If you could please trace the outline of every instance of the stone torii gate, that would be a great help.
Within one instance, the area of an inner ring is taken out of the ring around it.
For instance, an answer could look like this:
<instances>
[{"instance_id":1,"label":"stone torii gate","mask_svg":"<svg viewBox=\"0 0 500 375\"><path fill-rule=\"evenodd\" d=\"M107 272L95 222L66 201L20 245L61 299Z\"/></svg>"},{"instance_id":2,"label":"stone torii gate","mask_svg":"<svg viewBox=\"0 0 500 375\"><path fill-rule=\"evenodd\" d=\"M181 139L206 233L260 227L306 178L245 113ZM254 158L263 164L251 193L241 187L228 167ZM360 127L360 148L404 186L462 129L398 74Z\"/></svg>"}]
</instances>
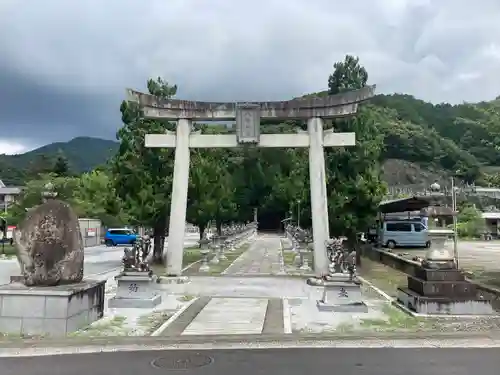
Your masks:
<instances>
[{"instance_id":1,"label":"stone torii gate","mask_svg":"<svg viewBox=\"0 0 500 375\"><path fill-rule=\"evenodd\" d=\"M190 148L233 148L243 145L254 145L258 147L277 147L286 148L309 147L309 163L315 273L319 276L328 273L328 261L324 245L329 236L324 147L342 147L355 145L355 133L335 133L333 129L323 130L323 119L341 118L355 115L358 104L372 97L376 86L368 86L358 90L326 97L318 97L275 102L225 103L164 99L132 90L128 90L128 100L139 104L144 116L148 118L177 121L176 132L166 131L166 134L146 134L144 146L154 148L175 148L175 157L169 228L169 237L166 262L167 274L175 276L181 275L188 192L190 157ZM260 119L286 120L293 119L307 120L307 131L300 131L296 134L260 134ZM236 119L236 134L225 134L207 135L200 132L192 132L192 121L230 121Z\"/></svg>"}]
</instances>

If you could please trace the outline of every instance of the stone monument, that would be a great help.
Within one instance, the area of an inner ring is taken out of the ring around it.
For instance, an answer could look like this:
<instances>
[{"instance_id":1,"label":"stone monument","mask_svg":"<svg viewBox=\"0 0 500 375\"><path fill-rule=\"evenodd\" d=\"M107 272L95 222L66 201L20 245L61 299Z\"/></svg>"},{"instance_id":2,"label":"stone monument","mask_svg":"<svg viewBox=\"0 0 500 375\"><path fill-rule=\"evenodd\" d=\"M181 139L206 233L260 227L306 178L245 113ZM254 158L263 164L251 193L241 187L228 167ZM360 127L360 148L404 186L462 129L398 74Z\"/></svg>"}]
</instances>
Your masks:
<instances>
[{"instance_id":1,"label":"stone monument","mask_svg":"<svg viewBox=\"0 0 500 375\"><path fill-rule=\"evenodd\" d=\"M19 225L14 234L16 250L21 272L20 276L12 277L10 284L0 286L0 332L23 335L49 335L60 336L79 329L101 318L104 310L105 281L83 280L84 271L84 249L77 216L68 204L56 199L57 194L50 183L45 186L44 203L28 211L25 220Z\"/></svg>"},{"instance_id":2,"label":"stone monument","mask_svg":"<svg viewBox=\"0 0 500 375\"><path fill-rule=\"evenodd\" d=\"M147 262L150 251L150 241L148 236L141 236L135 243L132 248L125 248L122 260L123 266L123 270L119 275L114 278L117 280L117 291L115 296L109 300L108 306L111 308L151 308L157 306L161 301L161 296L154 286L155 282L152 271Z\"/></svg>"}]
</instances>

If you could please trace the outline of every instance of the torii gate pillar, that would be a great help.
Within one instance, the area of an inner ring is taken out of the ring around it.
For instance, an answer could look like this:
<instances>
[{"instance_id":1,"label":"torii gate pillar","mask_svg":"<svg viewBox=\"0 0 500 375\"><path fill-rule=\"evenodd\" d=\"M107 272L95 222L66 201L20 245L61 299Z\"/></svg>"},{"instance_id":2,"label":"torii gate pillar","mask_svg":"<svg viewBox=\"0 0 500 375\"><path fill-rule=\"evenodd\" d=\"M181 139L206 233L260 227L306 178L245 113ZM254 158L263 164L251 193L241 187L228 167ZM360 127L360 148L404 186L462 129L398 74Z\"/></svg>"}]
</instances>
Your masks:
<instances>
[{"instance_id":1,"label":"torii gate pillar","mask_svg":"<svg viewBox=\"0 0 500 375\"><path fill-rule=\"evenodd\" d=\"M178 121L176 132L167 131L166 134L147 134L145 138L146 147L164 147L175 148L175 160L169 230L169 239L166 257L166 271L168 275L176 276L181 275L185 229L190 159L190 148L232 148L247 144L252 144L258 147L309 147L309 162L314 254L314 270L317 276L328 274L328 262L325 245L329 237L329 230L324 147L342 147L355 145L355 133L335 133L333 129L323 130L323 118L347 117L355 114L359 103L368 99L374 95L375 86L368 86L358 90L321 98L300 99L283 102L229 103L197 102L178 100L168 100L129 90L129 100L139 103L145 117L165 120ZM306 119L308 131L295 134L260 134L260 118L269 119ZM230 121L236 119L236 134L205 135L199 132L191 133L191 121Z\"/></svg>"}]
</instances>

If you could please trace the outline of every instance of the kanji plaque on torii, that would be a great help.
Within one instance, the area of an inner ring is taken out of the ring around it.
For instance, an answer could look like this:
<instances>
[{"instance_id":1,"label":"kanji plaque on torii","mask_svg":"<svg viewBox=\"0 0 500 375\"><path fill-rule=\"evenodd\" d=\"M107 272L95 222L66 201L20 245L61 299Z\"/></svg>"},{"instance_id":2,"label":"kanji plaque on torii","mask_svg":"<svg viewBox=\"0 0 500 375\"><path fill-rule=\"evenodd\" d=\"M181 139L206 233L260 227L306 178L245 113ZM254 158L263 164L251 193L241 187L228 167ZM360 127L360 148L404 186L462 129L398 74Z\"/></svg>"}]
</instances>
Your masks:
<instances>
[{"instance_id":1,"label":"kanji plaque on torii","mask_svg":"<svg viewBox=\"0 0 500 375\"><path fill-rule=\"evenodd\" d=\"M342 118L354 115L357 110L358 104L374 96L375 86L368 86L361 89L325 97L316 97L274 102L228 103L168 100L128 89L129 100L139 104L146 118L157 118L177 121L176 133L168 132L164 134L147 134L145 138L146 147L164 147L175 148L175 157L166 266L168 275L180 275L182 268L183 249L189 178L190 148L231 148L246 144L254 144L260 147L307 147L309 151L309 163L311 204L314 251L314 270L319 277L328 273L328 262L325 245L329 237L328 215L324 147L342 147L355 145L355 133L337 133L333 129L323 130L323 119ZM299 119L307 121L307 132L299 132L295 134L260 134L260 118L264 119L281 120ZM236 120L236 134L204 134L190 132L192 121L233 121Z\"/></svg>"},{"instance_id":2,"label":"kanji plaque on torii","mask_svg":"<svg viewBox=\"0 0 500 375\"><path fill-rule=\"evenodd\" d=\"M257 104L246 103L244 104L237 104L236 109L236 128L237 142L240 144L258 144L260 135L260 106Z\"/></svg>"}]
</instances>

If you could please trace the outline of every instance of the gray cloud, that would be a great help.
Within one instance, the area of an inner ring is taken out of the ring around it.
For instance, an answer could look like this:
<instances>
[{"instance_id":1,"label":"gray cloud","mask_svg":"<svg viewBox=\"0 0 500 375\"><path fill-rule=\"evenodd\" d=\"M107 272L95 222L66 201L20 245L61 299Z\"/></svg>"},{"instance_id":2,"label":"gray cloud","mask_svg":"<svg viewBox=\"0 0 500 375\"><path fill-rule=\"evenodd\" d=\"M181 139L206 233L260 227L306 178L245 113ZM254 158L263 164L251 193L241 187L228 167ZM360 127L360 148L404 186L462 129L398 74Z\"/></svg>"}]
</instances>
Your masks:
<instances>
[{"instance_id":1,"label":"gray cloud","mask_svg":"<svg viewBox=\"0 0 500 375\"><path fill-rule=\"evenodd\" d=\"M488 100L500 94L500 5L499 0L361 0L350 2L339 0L256 0L250 1L210 0L118 0L74 2L59 0L34 1L26 8L20 0L1 0L0 9L0 141L32 146L83 135L112 138L120 123L118 108L126 87L144 89L146 79L152 76L161 76L179 85L179 97L202 100L280 100L325 88L332 64L348 53L357 54L370 73L370 83L377 83L381 92L403 92L436 102L444 101L453 102Z\"/></svg>"}]
</instances>

